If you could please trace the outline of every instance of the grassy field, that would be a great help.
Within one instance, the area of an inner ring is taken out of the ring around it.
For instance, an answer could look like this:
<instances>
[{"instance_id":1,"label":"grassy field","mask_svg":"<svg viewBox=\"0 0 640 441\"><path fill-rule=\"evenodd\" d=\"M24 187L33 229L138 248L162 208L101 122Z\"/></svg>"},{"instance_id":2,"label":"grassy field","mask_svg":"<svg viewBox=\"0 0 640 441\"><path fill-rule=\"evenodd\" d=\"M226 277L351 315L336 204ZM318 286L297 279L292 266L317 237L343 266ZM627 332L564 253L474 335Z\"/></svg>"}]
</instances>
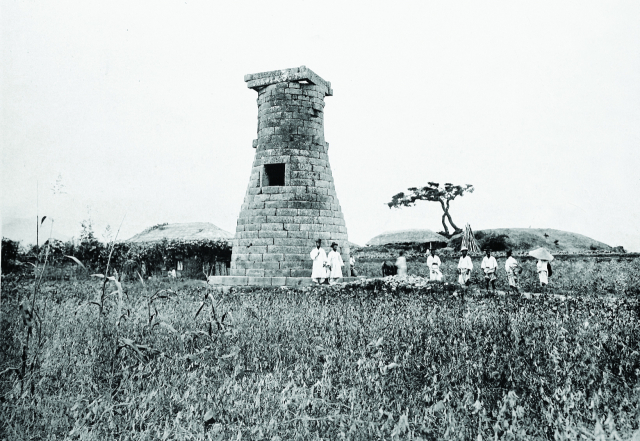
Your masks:
<instances>
[{"instance_id":1,"label":"grassy field","mask_svg":"<svg viewBox=\"0 0 640 441\"><path fill-rule=\"evenodd\" d=\"M638 430L640 415L640 329L638 300L632 296L613 297L587 294L563 300L548 296L525 298L496 298L474 291L463 299L452 296L447 287L417 288L391 280L362 282L346 287L233 291L223 295L196 283L125 285L121 295L111 281L103 292L100 280L44 283L39 289L33 321L21 317L19 304L34 294L33 282L3 280L0 355L0 440L240 439L271 440L300 439L629 439ZM23 376L20 372L22 351L30 322L33 326Z\"/></svg>"}]
</instances>

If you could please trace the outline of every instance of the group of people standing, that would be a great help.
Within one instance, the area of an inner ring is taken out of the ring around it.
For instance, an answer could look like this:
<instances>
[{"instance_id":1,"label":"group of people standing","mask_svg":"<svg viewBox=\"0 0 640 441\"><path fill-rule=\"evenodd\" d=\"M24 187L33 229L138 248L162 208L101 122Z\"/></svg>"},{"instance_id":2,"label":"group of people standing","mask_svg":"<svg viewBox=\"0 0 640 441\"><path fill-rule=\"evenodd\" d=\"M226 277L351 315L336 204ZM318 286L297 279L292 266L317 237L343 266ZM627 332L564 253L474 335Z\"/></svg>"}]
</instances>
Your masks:
<instances>
[{"instance_id":1,"label":"group of people standing","mask_svg":"<svg viewBox=\"0 0 640 441\"><path fill-rule=\"evenodd\" d=\"M485 255L481 263L481 269L484 275L487 291L490 287L495 291L495 283L497 279L497 274L498 264L490 249L485 249ZM461 255L457 266L458 282L462 287L467 287L470 282L471 273L474 267L471 257L468 254L468 250L465 246L461 246ZM507 258L505 262L505 269L507 276L510 289L519 294L519 275L522 270L510 250L507 253ZM430 272L430 281L443 281L443 275L441 268L442 263L440 258L436 253L435 248L430 248L427 260L427 266ZM542 287L547 286L550 273L550 266L547 260L538 260L537 265L537 269ZM400 255L396 261L397 275L402 276L407 274L407 269L406 258L401 250Z\"/></svg>"},{"instance_id":2,"label":"group of people standing","mask_svg":"<svg viewBox=\"0 0 640 441\"><path fill-rule=\"evenodd\" d=\"M497 279L497 274L498 264L490 249L485 249L485 255L481 263L481 269L484 275L487 291L491 285L491 289L495 291L495 283ZM468 250L464 245L461 249L462 256L460 258L458 265L458 281L460 285L466 287L470 281L471 272L473 269L473 262L468 254ZM519 273L519 264L513 256L511 251L507 251L507 259L505 263L505 269L507 276L510 289L518 293L519 289L518 277Z\"/></svg>"},{"instance_id":3,"label":"group of people standing","mask_svg":"<svg viewBox=\"0 0 640 441\"><path fill-rule=\"evenodd\" d=\"M326 280L331 284L335 284L338 280L343 277L342 272L342 268L344 265L343 259L338 251L338 245L335 241L331 245L331 250L328 255L322 247L322 240L319 238L316 242L316 247L310 252L310 256L313 262L311 279L318 284L325 283Z\"/></svg>"},{"instance_id":4,"label":"group of people standing","mask_svg":"<svg viewBox=\"0 0 640 441\"><path fill-rule=\"evenodd\" d=\"M344 263L336 242L331 243L331 251L327 254L322 247L322 239L317 239L315 248L309 253L313 262L311 279L318 284L326 283L334 284L343 276L342 269ZM491 285L492 290L496 290L495 284L497 277L498 264L496 258L491 255L491 250L487 248L481 264L481 269L484 275L487 291ZM468 253L468 247L461 246L461 255L457 266L458 282L462 287L466 287L470 284L471 273L474 267L472 260ZM510 289L519 294L519 274L523 271L509 249L504 266ZM443 275L441 268L442 262L436 252L435 248L430 248L427 260L430 276L430 281L443 281ZM536 266L540 281L543 288L548 284L548 278L551 274L551 269L548 261L539 258ZM403 251L400 252L395 264L398 276L407 276L407 262ZM354 258L350 263L351 272L353 272Z\"/></svg>"}]
</instances>

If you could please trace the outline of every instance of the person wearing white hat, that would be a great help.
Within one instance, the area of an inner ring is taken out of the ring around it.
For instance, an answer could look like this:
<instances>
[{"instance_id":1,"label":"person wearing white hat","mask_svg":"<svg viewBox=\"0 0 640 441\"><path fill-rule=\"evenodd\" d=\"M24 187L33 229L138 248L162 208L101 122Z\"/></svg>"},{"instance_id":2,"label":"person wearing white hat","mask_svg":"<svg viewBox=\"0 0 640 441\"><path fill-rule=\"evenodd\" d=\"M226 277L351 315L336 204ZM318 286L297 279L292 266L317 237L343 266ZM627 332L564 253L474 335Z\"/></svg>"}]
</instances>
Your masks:
<instances>
[{"instance_id":1,"label":"person wearing white hat","mask_svg":"<svg viewBox=\"0 0 640 441\"><path fill-rule=\"evenodd\" d=\"M430 273L430 281L442 281L443 276L440 269L441 263L440 257L435 254L435 248L430 247L430 253L427 259L427 265L429 269Z\"/></svg>"},{"instance_id":2,"label":"person wearing white hat","mask_svg":"<svg viewBox=\"0 0 640 441\"><path fill-rule=\"evenodd\" d=\"M548 277L551 276L551 268L549 262L554 259L553 255L547 250L541 247L535 250L529 252L529 255L538 259L537 265L536 266L543 292L548 283Z\"/></svg>"},{"instance_id":3,"label":"person wearing white hat","mask_svg":"<svg viewBox=\"0 0 640 441\"><path fill-rule=\"evenodd\" d=\"M459 276L458 281L460 285L464 287L468 286L471 272L473 268L473 264L471 260L471 257L467 255L468 249L466 246L462 246L461 249L462 256L460 258L458 266L458 270Z\"/></svg>"}]
</instances>

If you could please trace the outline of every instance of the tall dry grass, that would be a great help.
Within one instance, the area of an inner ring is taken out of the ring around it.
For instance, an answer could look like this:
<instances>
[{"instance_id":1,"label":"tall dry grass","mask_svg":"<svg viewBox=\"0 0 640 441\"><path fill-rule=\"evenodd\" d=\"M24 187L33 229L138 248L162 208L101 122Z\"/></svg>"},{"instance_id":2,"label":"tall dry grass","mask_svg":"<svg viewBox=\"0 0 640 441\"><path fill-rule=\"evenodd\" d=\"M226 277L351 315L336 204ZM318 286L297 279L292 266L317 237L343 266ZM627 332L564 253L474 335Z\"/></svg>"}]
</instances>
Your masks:
<instances>
[{"instance_id":1,"label":"tall dry grass","mask_svg":"<svg viewBox=\"0 0 640 441\"><path fill-rule=\"evenodd\" d=\"M498 299L478 296L461 300L444 293L394 287L380 280L366 287L256 290L218 294L192 283L122 285L122 295L107 296L101 307L92 303L103 292L104 280L89 282L43 283L35 306L42 311L42 332L46 340L39 355L33 347L27 356L40 360L20 385L17 374L5 371L1 377L2 397L0 412L3 439L420 439L628 439L637 429L640 416L640 330L638 304L635 299L608 300L595 296L563 301L547 297ZM34 283L3 283L2 339L0 371L20 361L21 335L18 302Z\"/></svg>"}]
</instances>

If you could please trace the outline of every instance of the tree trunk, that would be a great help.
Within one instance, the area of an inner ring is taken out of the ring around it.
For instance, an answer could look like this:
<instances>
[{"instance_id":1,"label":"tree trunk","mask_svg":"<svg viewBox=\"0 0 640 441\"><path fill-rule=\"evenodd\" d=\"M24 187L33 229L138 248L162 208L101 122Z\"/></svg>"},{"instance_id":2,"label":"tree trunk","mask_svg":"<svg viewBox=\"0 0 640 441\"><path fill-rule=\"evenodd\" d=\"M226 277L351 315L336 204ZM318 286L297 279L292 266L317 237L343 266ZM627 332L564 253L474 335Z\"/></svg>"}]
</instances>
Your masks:
<instances>
[{"instance_id":1,"label":"tree trunk","mask_svg":"<svg viewBox=\"0 0 640 441\"><path fill-rule=\"evenodd\" d=\"M462 230L456 226L453 222L451 217L449 213L449 201L447 201L446 204L446 209L443 203L443 208L445 212L445 214L449 221L452 227L453 227L455 231L454 235L455 234L462 232Z\"/></svg>"},{"instance_id":2,"label":"tree trunk","mask_svg":"<svg viewBox=\"0 0 640 441\"><path fill-rule=\"evenodd\" d=\"M444 202L441 200L440 200L442 208L444 212L444 213L442 216L442 225L443 225L446 236L448 237L450 236L448 227L446 224L446 216L447 210L446 210Z\"/></svg>"},{"instance_id":3,"label":"tree trunk","mask_svg":"<svg viewBox=\"0 0 640 441\"><path fill-rule=\"evenodd\" d=\"M447 237L450 237L450 234L448 228L446 224L446 218L445 214L443 214L442 219L442 224L444 228L445 231L444 231Z\"/></svg>"}]
</instances>

